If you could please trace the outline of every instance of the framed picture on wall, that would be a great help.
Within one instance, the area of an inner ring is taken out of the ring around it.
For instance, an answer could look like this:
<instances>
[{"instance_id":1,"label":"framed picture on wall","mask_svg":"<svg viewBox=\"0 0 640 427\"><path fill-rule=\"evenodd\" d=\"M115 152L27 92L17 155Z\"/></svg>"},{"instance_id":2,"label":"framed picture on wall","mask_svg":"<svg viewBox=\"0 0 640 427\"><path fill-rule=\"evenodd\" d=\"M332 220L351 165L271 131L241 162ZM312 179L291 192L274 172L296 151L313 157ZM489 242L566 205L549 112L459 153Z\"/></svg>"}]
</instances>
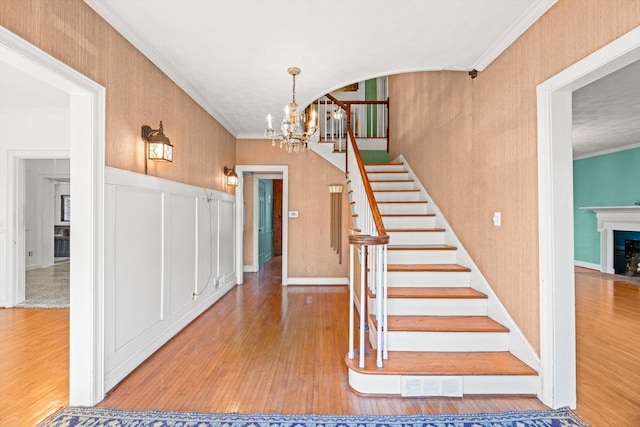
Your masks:
<instances>
[{"instance_id":1,"label":"framed picture on wall","mask_svg":"<svg viewBox=\"0 0 640 427\"><path fill-rule=\"evenodd\" d=\"M63 222L70 222L70 195L61 195L61 215L60 220Z\"/></svg>"}]
</instances>

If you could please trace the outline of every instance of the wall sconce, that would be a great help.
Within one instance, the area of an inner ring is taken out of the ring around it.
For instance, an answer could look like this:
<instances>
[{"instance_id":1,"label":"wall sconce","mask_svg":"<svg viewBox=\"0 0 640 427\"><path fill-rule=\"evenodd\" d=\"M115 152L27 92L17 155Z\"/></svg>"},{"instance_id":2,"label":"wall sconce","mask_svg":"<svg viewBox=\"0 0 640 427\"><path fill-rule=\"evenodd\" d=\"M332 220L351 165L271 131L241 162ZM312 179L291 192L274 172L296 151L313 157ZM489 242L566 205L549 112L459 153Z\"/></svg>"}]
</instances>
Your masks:
<instances>
[{"instance_id":1,"label":"wall sconce","mask_svg":"<svg viewBox=\"0 0 640 427\"><path fill-rule=\"evenodd\" d=\"M152 160L172 162L173 158L173 147L170 142L169 138L164 135L162 121L160 121L159 129L155 130L149 126L145 125L142 126L141 133L142 138L149 147L145 156L145 174L147 174L147 158Z\"/></svg>"},{"instance_id":2,"label":"wall sconce","mask_svg":"<svg viewBox=\"0 0 640 427\"><path fill-rule=\"evenodd\" d=\"M239 182L239 179L237 173L236 173L234 168L229 168L225 166L224 169L224 173L226 176L227 185L237 187Z\"/></svg>"}]
</instances>

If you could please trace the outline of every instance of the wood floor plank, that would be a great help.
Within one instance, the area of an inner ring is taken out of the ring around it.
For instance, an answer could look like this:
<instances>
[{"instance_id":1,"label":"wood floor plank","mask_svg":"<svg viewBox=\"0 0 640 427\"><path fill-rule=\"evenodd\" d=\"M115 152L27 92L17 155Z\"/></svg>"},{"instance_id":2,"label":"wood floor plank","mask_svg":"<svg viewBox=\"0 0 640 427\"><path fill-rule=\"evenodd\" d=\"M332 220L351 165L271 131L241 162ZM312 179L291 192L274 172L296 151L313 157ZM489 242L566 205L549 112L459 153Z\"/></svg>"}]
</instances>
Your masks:
<instances>
[{"instance_id":1,"label":"wood floor plank","mask_svg":"<svg viewBox=\"0 0 640 427\"><path fill-rule=\"evenodd\" d=\"M349 390L344 359L347 347L346 312L348 297L345 287L281 287L277 258L258 273L245 274L245 284L235 288L146 361L114 389L99 406L127 409L173 409L216 412L257 412L351 414L465 413L546 409L536 398L469 396L463 398L391 398L358 396ZM637 344L640 340L640 289L639 282L578 268L576 272L576 298L578 415L593 426L637 427L640 414L640 357ZM35 425L68 400L68 310L0 309L0 427L19 427ZM301 365L292 376L288 375L294 365Z\"/></svg>"}]
</instances>

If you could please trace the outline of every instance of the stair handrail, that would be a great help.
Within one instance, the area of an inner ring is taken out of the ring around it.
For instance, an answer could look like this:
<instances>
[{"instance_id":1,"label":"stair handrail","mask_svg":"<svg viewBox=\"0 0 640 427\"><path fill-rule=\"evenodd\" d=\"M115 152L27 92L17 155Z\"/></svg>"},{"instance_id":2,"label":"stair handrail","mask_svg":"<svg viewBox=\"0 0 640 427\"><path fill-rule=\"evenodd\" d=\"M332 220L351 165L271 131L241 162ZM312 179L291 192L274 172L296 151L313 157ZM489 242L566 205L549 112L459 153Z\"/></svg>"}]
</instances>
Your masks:
<instances>
[{"instance_id":1,"label":"stair handrail","mask_svg":"<svg viewBox=\"0 0 640 427\"><path fill-rule=\"evenodd\" d=\"M355 325L355 287L354 252L356 247L360 247L360 307L359 364L360 368L365 368L365 334L367 322L366 314L367 300L369 291L375 298L374 315L376 319L377 333L377 348L376 365L381 368L383 364L383 360L388 358L387 341L387 248L389 237L385 228L352 130L348 126L347 131L347 164L357 165L347 171L350 200L359 234L349 236L350 249L349 284L350 301L349 322L349 359L355 359L354 343Z\"/></svg>"}]
</instances>

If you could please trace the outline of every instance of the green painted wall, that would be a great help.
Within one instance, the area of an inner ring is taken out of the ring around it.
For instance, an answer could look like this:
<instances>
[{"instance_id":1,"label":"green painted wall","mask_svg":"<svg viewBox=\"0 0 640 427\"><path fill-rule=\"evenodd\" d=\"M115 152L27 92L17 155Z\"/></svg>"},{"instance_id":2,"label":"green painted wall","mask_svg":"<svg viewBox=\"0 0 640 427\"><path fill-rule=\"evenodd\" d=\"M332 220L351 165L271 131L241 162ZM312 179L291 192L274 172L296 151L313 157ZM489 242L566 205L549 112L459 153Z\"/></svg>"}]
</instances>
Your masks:
<instances>
[{"instance_id":1,"label":"green painted wall","mask_svg":"<svg viewBox=\"0 0 640 427\"><path fill-rule=\"evenodd\" d=\"M363 163L368 164L372 164L389 163L388 154L385 150L360 150L360 152Z\"/></svg>"},{"instance_id":2,"label":"green painted wall","mask_svg":"<svg viewBox=\"0 0 640 427\"><path fill-rule=\"evenodd\" d=\"M375 106L367 106L367 112L366 135L369 136L376 136L371 134L372 129L374 133L377 128L377 111ZM369 101L373 101L377 100L377 80L375 79L365 80L365 100Z\"/></svg>"},{"instance_id":3,"label":"green painted wall","mask_svg":"<svg viewBox=\"0 0 640 427\"><path fill-rule=\"evenodd\" d=\"M632 205L640 199L640 148L635 148L614 153L573 161L574 203L574 247L576 260L596 264L600 264L600 234L597 230L596 216L594 212L577 209L581 207L598 206L625 206Z\"/></svg>"}]
</instances>

